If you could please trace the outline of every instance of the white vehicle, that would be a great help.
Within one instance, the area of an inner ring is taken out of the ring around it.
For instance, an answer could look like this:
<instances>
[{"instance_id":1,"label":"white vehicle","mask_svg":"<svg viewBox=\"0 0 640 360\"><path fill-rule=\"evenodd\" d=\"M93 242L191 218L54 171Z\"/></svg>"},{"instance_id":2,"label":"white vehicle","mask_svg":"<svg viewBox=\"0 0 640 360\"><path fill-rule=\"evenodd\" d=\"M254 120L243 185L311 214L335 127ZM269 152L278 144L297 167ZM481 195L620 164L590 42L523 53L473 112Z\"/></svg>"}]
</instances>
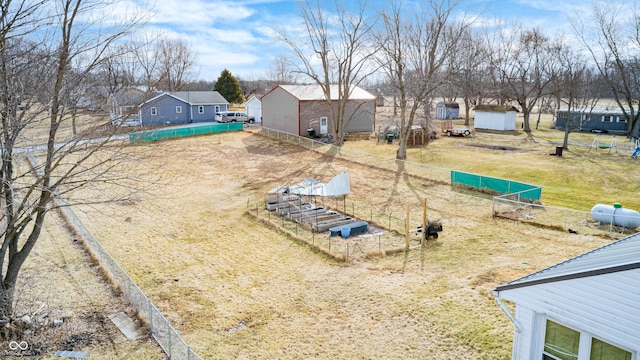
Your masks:
<instances>
[{"instance_id":1,"label":"white vehicle","mask_svg":"<svg viewBox=\"0 0 640 360\"><path fill-rule=\"evenodd\" d=\"M245 122L254 123L256 119L252 116L248 116L245 112L226 111L228 112L222 112L216 113L216 118L215 116L216 121L223 123L232 122Z\"/></svg>"}]
</instances>

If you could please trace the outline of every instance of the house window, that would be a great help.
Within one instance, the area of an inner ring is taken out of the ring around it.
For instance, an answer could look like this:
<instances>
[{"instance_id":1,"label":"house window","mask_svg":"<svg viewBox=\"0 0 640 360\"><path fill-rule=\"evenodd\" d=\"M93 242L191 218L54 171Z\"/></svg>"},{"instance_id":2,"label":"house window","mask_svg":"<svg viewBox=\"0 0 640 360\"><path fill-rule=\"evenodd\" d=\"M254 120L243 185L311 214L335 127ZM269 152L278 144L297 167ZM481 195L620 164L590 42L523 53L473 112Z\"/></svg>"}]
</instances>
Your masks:
<instances>
[{"instance_id":1,"label":"house window","mask_svg":"<svg viewBox=\"0 0 640 360\"><path fill-rule=\"evenodd\" d=\"M204 108L206 107L202 106L198 106L198 113L200 114L204 114Z\"/></svg>"},{"instance_id":2,"label":"house window","mask_svg":"<svg viewBox=\"0 0 640 360\"><path fill-rule=\"evenodd\" d=\"M176 106L176 113L180 114L181 112L182 114L182 106Z\"/></svg>"},{"instance_id":3,"label":"house window","mask_svg":"<svg viewBox=\"0 0 640 360\"><path fill-rule=\"evenodd\" d=\"M627 121L626 116L622 115L624 116L618 116L617 118L617 122L621 122L626 123Z\"/></svg>"},{"instance_id":4,"label":"house window","mask_svg":"<svg viewBox=\"0 0 640 360\"><path fill-rule=\"evenodd\" d=\"M580 336L579 332L549 320L547 320L544 345L543 360L577 360L578 356Z\"/></svg>"},{"instance_id":5,"label":"house window","mask_svg":"<svg viewBox=\"0 0 640 360\"><path fill-rule=\"evenodd\" d=\"M219 105L215 105L214 110L215 114L216 113L220 112L220 107Z\"/></svg>"},{"instance_id":6,"label":"house window","mask_svg":"<svg viewBox=\"0 0 640 360\"><path fill-rule=\"evenodd\" d=\"M612 122L612 116L608 115L604 115L602 119L603 122Z\"/></svg>"},{"instance_id":7,"label":"house window","mask_svg":"<svg viewBox=\"0 0 640 360\"><path fill-rule=\"evenodd\" d=\"M597 338L593 337L587 333L574 330L547 319L545 332L544 347L542 359L545 360L631 360L633 354L626 350L617 347ZM590 343L590 347L580 347L580 341Z\"/></svg>"},{"instance_id":8,"label":"house window","mask_svg":"<svg viewBox=\"0 0 640 360\"><path fill-rule=\"evenodd\" d=\"M622 360L631 360L632 354L629 352L614 346L596 338L592 339L591 349L590 360L605 360L609 359Z\"/></svg>"},{"instance_id":9,"label":"house window","mask_svg":"<svg viewBox=\"0 0 640 360\"><path fill-rule=\"evenodd\" d=\"M151 107L150 110L151 115L153 116L157 115L157 108L155 107Z\"/></svg>"}]
</instances>

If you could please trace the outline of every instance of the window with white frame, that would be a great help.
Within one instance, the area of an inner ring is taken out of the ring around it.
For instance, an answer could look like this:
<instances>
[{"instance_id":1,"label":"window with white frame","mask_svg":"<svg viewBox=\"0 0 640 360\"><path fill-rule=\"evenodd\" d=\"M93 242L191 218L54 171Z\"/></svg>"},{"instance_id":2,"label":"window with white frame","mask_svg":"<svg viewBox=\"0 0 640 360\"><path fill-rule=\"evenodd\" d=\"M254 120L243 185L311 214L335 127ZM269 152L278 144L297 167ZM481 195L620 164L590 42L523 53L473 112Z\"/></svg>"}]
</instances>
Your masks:
<instances>
[{"instance_id":1,"label":"window with white frame","mask_svg":"<svg viewBox=\"0 0 640 360\"><path fill-rule=\"evenodd\" d=\"M604 115L602 118L602 122L612 122L612 116L608 115Z\"/></svg>"},{"instance_id":2,"label":"window with white frame","mask_svg":"<svg viewBox=\"0 0 640 360\"><path fill-rule=\"evenodd\" d=\"M155 107L151 107L150 110L151 115L153 116L157 115L157 108Z\"/></svg>"},{"instance_id":3,"label":"window with white frame","mask_svg":"<svg viewBox=\"0 0 640 360\"><path fill-rule=\"evenodd\" d=\"M613 345L595 337L585 332L581 332L547 319L546 324L542 360L632 360L633 354L628 351ZM584 342L589 346L584 346Z\"/></svg>"},{"instance_id":4,"label":"window with white frame","mask_svg":"<svg viewBox=\"0 0 640 360\"><path fill-rule=\"evenodd\" d=\"M198 106L198 113L200 114L204 114L204 111L205 107L203 106Z\"/></svg>"},{"instance_id":5,"label":"window with white frame","mask_svg":"<svg viewBox=\"0 0 640 360\"><path fill-rule=\"evenodd\" d=\"M182 106L176 106L176 113L178 114L182 113Z\"/></svg>"},{"instance_id":6,"label":"window with white frame","mask_svg":"<svg viewBox=\"0 0 640 360\"><path fill-rule=\"evenodd\" d=\"M621 122L626 123L627 121L627 120L626 116L622 115L624 116L617 116L617 122Z\"/></svg>"}]
</instances>

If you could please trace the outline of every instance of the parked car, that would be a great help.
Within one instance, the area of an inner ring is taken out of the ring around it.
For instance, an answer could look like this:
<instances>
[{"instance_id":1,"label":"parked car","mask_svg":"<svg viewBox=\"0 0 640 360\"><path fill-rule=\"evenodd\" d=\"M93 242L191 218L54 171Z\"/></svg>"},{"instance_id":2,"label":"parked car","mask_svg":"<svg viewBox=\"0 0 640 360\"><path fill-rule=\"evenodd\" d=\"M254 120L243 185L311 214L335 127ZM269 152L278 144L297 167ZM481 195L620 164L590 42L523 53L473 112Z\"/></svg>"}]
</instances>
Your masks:
<instances>
[{"instance_id":1,"label":"parked car","mask_svg":"<svg viewBox=\"0 0 640 360\"><path fill-rule=\"evenodd\" d=\"M255 117L249 116L243 112L228 111L226 112L222 112L216 113L216 120L221 123L234 122L244 122L255 123Z\"/></svg>"}]
</instances>

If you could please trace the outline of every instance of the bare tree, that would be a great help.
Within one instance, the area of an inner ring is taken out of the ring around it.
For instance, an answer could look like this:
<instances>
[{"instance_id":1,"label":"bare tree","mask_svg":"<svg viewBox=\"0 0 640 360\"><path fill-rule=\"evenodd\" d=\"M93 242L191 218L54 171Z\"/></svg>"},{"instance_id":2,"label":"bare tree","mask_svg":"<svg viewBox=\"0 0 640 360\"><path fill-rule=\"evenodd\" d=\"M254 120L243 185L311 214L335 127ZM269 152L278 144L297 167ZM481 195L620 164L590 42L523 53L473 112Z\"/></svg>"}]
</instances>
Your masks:
<instances>
[{"instance_id":1,"label":"bare tree","mask_svg":"<svg viewBox=\"0 0 640 360\"><path fill-rule=\"evenodd\" d=\"M285 56L277 56L274 60L271 71L269 71L268 78L276 84L292 84L296 83L296 77L294 72L293 65Z\"/></svg>"},{"instance_id":2,"label":"bare tree","mask_svg":"<svg viewBox=\"0 0 640 360\"><path fill-rule=\"evenodd\" d=\"M355 88L361 84L368 76L376 72L377 68L372 60L377 48L370 43L370 35L376 20L369 22L365 14L368 6L367 1L349 2L349 6L353 7L353 11L348 9L346 4L340 0L325 2L308 0L301 4L301 11L304 22L304 38L302 39L287 33L283 30L279 31L280 38L293 50L297 61L294 65L294 72L309 78L321 87L327 106L335 145L341 146L344 141L345 130L349 122L359 113L362 103L357 104L354 110L350 108L350 97ZM331 6L332 14L328 13Z\"/></svg>"},{"instance_id":3,"label":"bare tree","mask_svg":"<svg viewBox=\"0 0 640 360\"><path fill-rule=\"evenodd\" d=\"M159 69L158 77L159 87L166 91L181 91L184 85L190 81L193 74L194 68L195 56L189 44L184 41L176 39L162 39L155 44L155 51L154 56L158 61Z\"/></svg>"},{"instance_id":4,"label":"bare tree","mask_svg":"<svg viewBox=\"0 0 640 360\"><path fill-rule=\"evenodd\" d=\"M99 182L116 183L124 178L113 166L121 159L119 147L106 139L86 141L95 136L94 128L89 126L74 137L63 136L62 130L67 126L77 106L74 95L88 77L104 60L109 48L139 23L139 18L124 19L123 23L109 22L110 32L95 32L96 24L104 23L107 12L112 3L106 1L56 0L54 6L44 6L45 2L26 1L15 3L4 0L0 19L0 118L2 122L0 133L1 168L0 199L2 214L0 221L0 267L2 274L0 293L0 323L10 322L13 315L15 286L20 270L39 238L47 215L57 206L55 200L61 197L73 198L74 190ZM21 145L38 145L36 156L40 165L33 174L23 166ZM38 130L44 126L46 132L41 134ZM89 201L102 201L96 198Z\"/></svg>"},{"instance_id":5,"label":"bare tree","mask_svg":"<svg viewBox=\"0 0 640 360\"><path fill-rule=\"evenodd\" d=\"M617 104L629 123L627 135L637 139L640 132L640 112L637 107L640 102L640 55L637 50L640 45L640 13L636 2L634 7L627 4L619 6L614 3L596 3L593 8L593 15L586 25L581 18L572 19L572 24L579 38L590 54L598 70L607 83Z\"/></svg>"},{"instance_id":6,"label":"bare tree","mask_svg":"<svg viewBox=\"0 0 640 360\"><path fill-rule=\"evenodd\" d=\"M396 159L406 159L407 138L420 108L424 109L427 116L430 106L425 108L425 104L429 104L436 90L442 87L459 66L453 58L459 42L471 23L465 19L455 22L451 20L457 1L441 0L429 0L425 6L416 11L412 11L413 16L404 14L401 1L391 1L391 11L383 14L384 36L378 36L382 40L380 44L384 57L382 61L392 84L396 88L400 104L400 144L396 155Z\"/></svg>"},{"instance_id":7,"label":"bare tree","mask_svg":"<svg viewBox=\"0 0 640 360\"><path fill-rule=\"evenodd\" d=\"M502 38L498 43L494 43L492 54L498 54L493 59L493 63L498 72L499 79L504 86L505 94L509 100L516 101L524 115L524 129L526 133L531 134L530 115L539 99L548 94L550 90L548 86L557 72L557 64L551 56L551 40L538 29L526 29L519 27L509 32L500 32L508 35Z\"/></svg>"},{"instance_id":8,"label":"bare tree","mask_svg":"<svg viewBox=\"0 0 640 360\"><path fill-rule=\"evenodd\" d=\"M143 86L149 91L153 91L159 88L160 75L161 69L161 60L157 55L156 57L155 45L158 39L156 37L145 34L145 35L137 37L127 44L136 70L134 70L137 79L136 83L137 83Z\"/></svg>"},{"instance_id":9,"label":"bare tree","mask_svg":"<svg viewBox=\"0 0 640 360\"><path fill-rule=\"evenodd\" d=\"M472 106L480 104L485 96L485 89L489 88L490 80L488 75L489 63L488 49L484 42L482 37L474 35L472 31L467 31L461 39L457 56L457 61L461 63L461 67L456 74L453 75L452 79L462 98L465 106L465 125L470 126L470 110Z\"/></svg>"}]
</instances>

